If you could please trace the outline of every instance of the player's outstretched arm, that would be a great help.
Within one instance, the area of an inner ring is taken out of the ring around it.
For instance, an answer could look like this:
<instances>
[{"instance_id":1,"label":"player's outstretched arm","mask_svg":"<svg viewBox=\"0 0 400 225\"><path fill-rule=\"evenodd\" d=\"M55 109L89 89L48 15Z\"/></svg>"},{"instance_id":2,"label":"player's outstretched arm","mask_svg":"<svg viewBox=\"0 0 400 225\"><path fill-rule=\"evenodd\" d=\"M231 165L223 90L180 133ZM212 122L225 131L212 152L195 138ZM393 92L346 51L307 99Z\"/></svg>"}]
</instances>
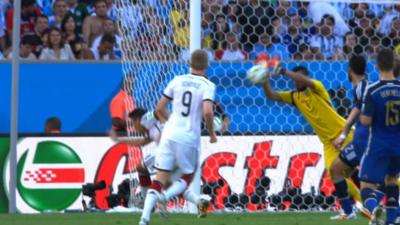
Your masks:
<instances>
[{"instance_id":1,"label":"player's outstretched arm","mask_svg":"<svg viewBox=\"0 0 400 225\"><path fill-rule=\"evenodd\" d=\"M170 100L164 96L162 96L159 101L154 112L154 114L158 120L162 123L164 123L168 120L169 116L169 113L167 107Z\"/></svg>"},{"instance_id":2,"label":"player's outstretched arm","mask_svg":"<svg viewBox=\"0 0 400 225\"><path fill-rule=\"evenodd\" d=\"M346 122L345 126L340 136L336 139L335 139L333 143L336 149L339 150L343 144L343 143L346 138L352 127L355 123L361 112L357 107L355 107L351 110L350 114L347 119Z\"/></svg>"},{"instance_id":3,"label":"player's outstretched arm","mask_svg":"<svg viewBox=\"0 0 400 225\"><path fill-rule=\"evenodd\" d=\"M314 82L308 77L301 74L302 73L294 72L284 69L282 69L281 68L280 73L287 76L292 79L292 80L296 82L300 82L306 85L307 87L314 88L315 86Z\"/></svg>"},{"instance_id":4,"label":"player's outstretched arm","mask_svg":"<svg viewBox=\"0 0 400 225\"><path fill-rule=\"evenodd\" d=\"M268 78L263 84L263 89L265 94L267 98L274 101L278 101L283 102L283 101L280 95L274 91L272 89L269 83L269 82Z\"/></svg>"},{"instance_id":5,"label":"player's outstretched arm","mask_svg":"<svg viewBox=\"0 0 400 225\"><path fill-rule=\"evenodd\" d=\"M204 101L203 102L203 116L205 121L205 125L209 133L210 137L210 143L214 143L217 141L216 134L214 130L213 125L214 116L213 107L214 103L212 101L206 100Z\"/></svg>"},{"instance_id":6,"label":"player's outstretched arm","mask_svg":"<svg viewBox=\"0 0 400 225\"><path fill-rule=\"evenodd\" d=\"M112 129L109 133L110 138L115 142L127 144L133 146L143 146L149 144L151 141L151 139L147 137L119 137L117 133L113 130Z\"/></svg>"}]
</instances>

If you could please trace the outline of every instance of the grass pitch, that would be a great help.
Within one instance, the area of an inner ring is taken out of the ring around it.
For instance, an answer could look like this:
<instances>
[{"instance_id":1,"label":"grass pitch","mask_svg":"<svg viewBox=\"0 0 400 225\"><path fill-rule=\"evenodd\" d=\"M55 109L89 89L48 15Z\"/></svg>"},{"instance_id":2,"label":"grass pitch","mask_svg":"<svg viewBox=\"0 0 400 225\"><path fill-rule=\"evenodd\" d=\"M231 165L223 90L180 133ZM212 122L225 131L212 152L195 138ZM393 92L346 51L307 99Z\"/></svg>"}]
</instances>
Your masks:
<instances>
[{"instance_id":1,"label":"grass pitch","mask_svg":"<svg viewBox=\"0 0 400 225\"><path fill-rule=\"evenodd\" d=\"M197 219L194 215L176 214L170 214L169 219L162 219L159 215L155 214L152 216L151 225L364 225L369 224L367 220L360 216L356 220L344 221L332 221L328 218L334 214L330 213L248 213L246 214L209 214L207 218ZM137 225L141 214L113 213L114 214L97 213L76 213L74 214L50 214L28 215L14 215L0 214L0 224L3 225Z\"/></svg>"}]
</instances>

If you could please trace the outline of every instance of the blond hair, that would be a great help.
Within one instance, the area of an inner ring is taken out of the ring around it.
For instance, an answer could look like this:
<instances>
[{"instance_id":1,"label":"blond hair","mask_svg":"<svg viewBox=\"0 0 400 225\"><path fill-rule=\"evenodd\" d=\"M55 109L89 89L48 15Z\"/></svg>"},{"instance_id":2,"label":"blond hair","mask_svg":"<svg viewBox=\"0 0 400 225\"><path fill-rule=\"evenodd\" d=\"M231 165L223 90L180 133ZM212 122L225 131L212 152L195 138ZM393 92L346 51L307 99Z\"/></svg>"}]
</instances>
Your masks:
<instances>
[{"instance_id":1,"label":"blond hair","mask_svg":"<svg viewBox=\"0 0 400 225\"><path fill-rule=\"evenodd\" d=\"M208 55L206 51L199 49L197 50L195 50L191 55L190 64L191 68L198 70L206 70L208 66Z\"/></svg>"}]
</instances>

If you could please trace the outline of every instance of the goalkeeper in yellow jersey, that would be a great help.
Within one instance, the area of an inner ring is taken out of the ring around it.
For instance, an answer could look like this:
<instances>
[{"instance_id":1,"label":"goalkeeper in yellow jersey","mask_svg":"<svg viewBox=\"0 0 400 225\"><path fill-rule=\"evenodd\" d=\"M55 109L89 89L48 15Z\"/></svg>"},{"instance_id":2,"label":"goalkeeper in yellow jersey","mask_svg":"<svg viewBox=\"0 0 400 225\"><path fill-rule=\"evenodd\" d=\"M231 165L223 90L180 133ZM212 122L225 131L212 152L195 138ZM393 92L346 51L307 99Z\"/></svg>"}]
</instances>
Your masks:
<instances>
[{"instance_id":1,"label":"goalkeeper in yellow jersey","mask_svg":"<svg viewBox=\"0 0 400 225\"><path fill-rule=\"evenodd\" d=\"M295 90L282 91L273 91L267 78L263 83L263 87L266 97L272 100L290 104L297 108L312 127L320 140L323 144L324 148L324 156L326 169L329 171L329 169L334 160L338 157L341 150L336 150L333 141L340 136L342 131L347 121L337 113L331 104L331 100L327 91L321 82L310 78L308 70L305 67L299 66L290 71L285 69L278 69L277 74L281 74L290 78L294 81L296 88ZM348 189L350 196L359 201L361 200L358 188L353 182L347 180ZM352 141L354 131L352 129L344 141L342 146L345 146Z\"/></svg>"}]
</instances>

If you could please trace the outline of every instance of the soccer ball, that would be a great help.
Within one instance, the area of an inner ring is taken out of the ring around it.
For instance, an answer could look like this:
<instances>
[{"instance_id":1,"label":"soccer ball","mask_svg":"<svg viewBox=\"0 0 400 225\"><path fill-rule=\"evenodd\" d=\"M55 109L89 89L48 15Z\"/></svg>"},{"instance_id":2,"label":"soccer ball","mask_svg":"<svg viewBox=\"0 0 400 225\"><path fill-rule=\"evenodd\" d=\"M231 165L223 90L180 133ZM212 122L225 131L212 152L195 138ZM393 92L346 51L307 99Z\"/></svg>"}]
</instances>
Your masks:
<instances>
[{"instance_id":1,"label":"soccer ball","mask_svg":"<svg viewBox=\"0 0 400 225\"><path fill-rule=\"evenodd\" d=\"M247 72L247 78L251 83L256 84L263 83L268 77L268 73L266 68L262 65L254 65L254 66L250 68Z\"/></svg>"},{"instance_id":2,"label":"soccer ball","mask_svg":"<svg viewBox=\"0 0 400 225\"><path fill-rule=\"evenodd\" d=\"M214 117L213 123L214 131L219 132L223 129L223 120L222 122L221 118L217 117Z\"/></svg>"}]
</instances>

